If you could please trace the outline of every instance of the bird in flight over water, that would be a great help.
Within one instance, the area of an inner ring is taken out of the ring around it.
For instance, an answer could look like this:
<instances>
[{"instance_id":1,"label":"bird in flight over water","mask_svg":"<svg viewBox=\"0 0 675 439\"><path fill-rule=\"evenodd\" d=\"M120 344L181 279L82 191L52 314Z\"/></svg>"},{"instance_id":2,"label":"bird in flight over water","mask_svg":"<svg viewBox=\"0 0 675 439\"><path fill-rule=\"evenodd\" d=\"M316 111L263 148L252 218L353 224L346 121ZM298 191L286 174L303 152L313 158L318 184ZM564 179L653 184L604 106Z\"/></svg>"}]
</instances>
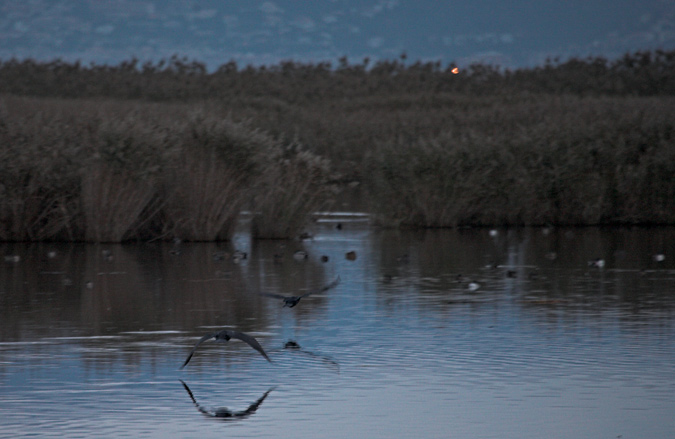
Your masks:
<instances>
[{"instance_id":1,"label":"bird in flight over water","mask_svg":"<svg viewBox=\"0 0 675 439\"><path fill-rule=\"evenodd\" d=\"M338 285L340 281L339 275L334 281L318 290L314 290L298 296L286 296L278 294L270 293L259 293L262 295L273 298L282 299L284 303L282 307L287 307L291 308L295 306L299 303L301 299L308 296L312 294L316 294L321 293Z\"/></svg>"},{"instance_id":2,"label":"bird in flight over water","mask_svg":"<svg viewBox=\"0 0 675 439\"><path fill-rule=\"evenodd\" d=\"M216 342L226 342L233 338L238 339L243 341L259 352L267 361L272 362L267 355L260 344L253 336L237 331L226 329L221 330L221 331L204 335L196 344L183 364L179 369L183 369L188 363L199 346L203 343L211 339L215 339Z\"/></svg>"}]
</instances>

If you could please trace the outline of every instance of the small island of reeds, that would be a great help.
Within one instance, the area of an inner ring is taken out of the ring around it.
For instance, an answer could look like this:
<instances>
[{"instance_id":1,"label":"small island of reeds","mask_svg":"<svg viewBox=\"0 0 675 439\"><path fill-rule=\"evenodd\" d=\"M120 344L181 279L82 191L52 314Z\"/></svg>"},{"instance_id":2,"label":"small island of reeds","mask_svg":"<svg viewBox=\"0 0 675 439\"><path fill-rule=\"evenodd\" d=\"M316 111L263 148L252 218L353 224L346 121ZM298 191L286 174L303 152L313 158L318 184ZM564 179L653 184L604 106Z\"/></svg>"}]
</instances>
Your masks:
<instances>
[{"instance_id":1,"label":"small island of reeds","mask_svg":"<svg viewBox=\"0 0 675 439\"><path fill-rule=\"evenodd\" d=\"M336 65L283 62L278 65L240 68L232 61L209 73L202 63L176 57L156 63L125 62L115 66L23 60L0 61L0 241L55 240L109 242L182 238L199 241L228 240L241 211L251 211L254 238L293 238L301 232L317 209L325 208L338 191L357 182L377 224L398 227L436 227L520 225L675 224L675 56L675 51L634 52L616 60L594 58L551 61L542 66L512 71L478 64L454 72L455 64L408 62L405 57L389 61L351 63L344 57Z\"/></svg>"}]
</instances>

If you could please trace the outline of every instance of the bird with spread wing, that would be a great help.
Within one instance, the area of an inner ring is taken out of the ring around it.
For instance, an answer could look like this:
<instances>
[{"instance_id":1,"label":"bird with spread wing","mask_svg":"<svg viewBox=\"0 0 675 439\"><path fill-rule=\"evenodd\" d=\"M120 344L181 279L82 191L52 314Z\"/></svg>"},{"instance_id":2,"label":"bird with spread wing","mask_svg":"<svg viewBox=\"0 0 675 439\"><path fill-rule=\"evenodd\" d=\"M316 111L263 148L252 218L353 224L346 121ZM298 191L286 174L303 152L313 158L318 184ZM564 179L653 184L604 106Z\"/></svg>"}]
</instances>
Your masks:
<instances>
[{"instance_id":1,"label":"bird with spread wing","mask_svg":"<svg viewBox=\"0 0 675 439\"><path fill-rule=\"evenodd\" d=\"M339 275L334 281L320 289L316 290L310 291L301 295L295 296L286 296L279 294L272 293L268 293L264 292L259 294L269 297L283 300L283 307L287 307L291 308L295 306L299 303L301 299L306 297L312 294L316 294L324 292L338 285L340 281Z\"/></svg>"},{"instance_id":2,"label":"bird with spread wing","mask_svg":"<svg viewBox=\"0 0 675 439\"><path fill-rule=\"evenodd\" d=\"M196 344L183 364L180 369L182 369L186 366L193 356L195 352L201 344L213 338L217 342L226 342L232 339L237 339L246 343L261 354L267 361L272 362L258 341L252 336L238 331L227 329L220 330L222 331L207 334L202 337Z\"/></svg>"}]
</instances>

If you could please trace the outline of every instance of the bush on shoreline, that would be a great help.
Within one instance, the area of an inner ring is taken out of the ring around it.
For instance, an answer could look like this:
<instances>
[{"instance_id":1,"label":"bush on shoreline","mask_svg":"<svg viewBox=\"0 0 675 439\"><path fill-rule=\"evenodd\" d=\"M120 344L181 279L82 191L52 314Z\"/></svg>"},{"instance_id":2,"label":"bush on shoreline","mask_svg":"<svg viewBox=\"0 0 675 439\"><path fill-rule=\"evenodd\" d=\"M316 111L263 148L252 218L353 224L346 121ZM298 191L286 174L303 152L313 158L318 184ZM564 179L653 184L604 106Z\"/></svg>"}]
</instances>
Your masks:
<instances>
[{"instance_id":1,"label":"bush on shoreline","mask_svg":"<svg viewBox=\"0 0 675 439\"><path fill-rule=\"evenodd\" d=\"M465 225L534 225L671 224L675 222L675 122L672 117L674 101L663 102L639 98L615 98L597 99L570 97L539 108L537 116L526 114L532 110L529 104L496 108L488 120L499 120L499 130L479 129L470 130L459 124L436 136L414 140L401 140L380 145L371 160L380 221L385 224L420 227L451 227Z\"/></svg>"},{"instance_id":2,"label":"bush on shoreline","mask_svg":"<svg viewBox=\"0 0 675 439\"><path fill-rule=\"evenodd\" d=\"M228 240L242 209L275 208L284 214L286 207L276 205L284 199L272 199L257 205L256 200L268 196L278 184L292 191L285 181L270 181L268 185L260 185L283 150L285 163L295 168L318 159L299 145L290 148L282 142L243 123L211 114L201 104L164 106L148 103L101 100L71 100L6 97L0 101L1 108L14 110L0 112L0 238L4 241L26 241L57 240L105 242L180 238L195 241ZM292 215L276 215L275 224L283 231L270 236L261 231L259 237L291 238L310 219L304 209L295 206ZM303 200L298 205L315 206L325 201L327 190L313 186L327 184L327 160L320 160L321 166L311 167L311 201Z\"/></svg>"}]
</instances>

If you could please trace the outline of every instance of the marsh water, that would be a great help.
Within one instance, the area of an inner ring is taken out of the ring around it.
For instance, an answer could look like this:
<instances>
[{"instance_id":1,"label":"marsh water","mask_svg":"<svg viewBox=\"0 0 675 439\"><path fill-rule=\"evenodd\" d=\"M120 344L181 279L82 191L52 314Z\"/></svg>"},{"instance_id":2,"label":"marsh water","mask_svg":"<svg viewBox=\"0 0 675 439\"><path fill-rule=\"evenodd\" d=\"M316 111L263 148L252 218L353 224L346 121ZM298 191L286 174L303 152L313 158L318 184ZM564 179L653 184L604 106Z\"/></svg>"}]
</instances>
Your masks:
<instances>
[{"instance_id":1,"label":"marsh water","mask_svg":"<svg viewBox=\"0 0 675 439\"><path fill-rule=\"evenodd\" d=\"M0 244L0 433L0 437L119 438L211 437L274 438L660 438L675 437L675 234L674 228L486 229L403 231L373 229L360 215L333 215L321 218L312 228L313 238L301 241L252 241L243 228L230 243L153 243L114 245L58 244ZM256 337L272 360L271 364L242 341L202 344L184 370L178 369L200 336L223 328L238 329ZM295 294L320 288L340 276L337 287L306 297L293 309L258 292ZM292 257L297 250L307 251L307 259ZM597 258L605 260L602 268L588 264ZM233 258L234 250L246 251L246 258Z\"/></svg>"}]
</instances>

